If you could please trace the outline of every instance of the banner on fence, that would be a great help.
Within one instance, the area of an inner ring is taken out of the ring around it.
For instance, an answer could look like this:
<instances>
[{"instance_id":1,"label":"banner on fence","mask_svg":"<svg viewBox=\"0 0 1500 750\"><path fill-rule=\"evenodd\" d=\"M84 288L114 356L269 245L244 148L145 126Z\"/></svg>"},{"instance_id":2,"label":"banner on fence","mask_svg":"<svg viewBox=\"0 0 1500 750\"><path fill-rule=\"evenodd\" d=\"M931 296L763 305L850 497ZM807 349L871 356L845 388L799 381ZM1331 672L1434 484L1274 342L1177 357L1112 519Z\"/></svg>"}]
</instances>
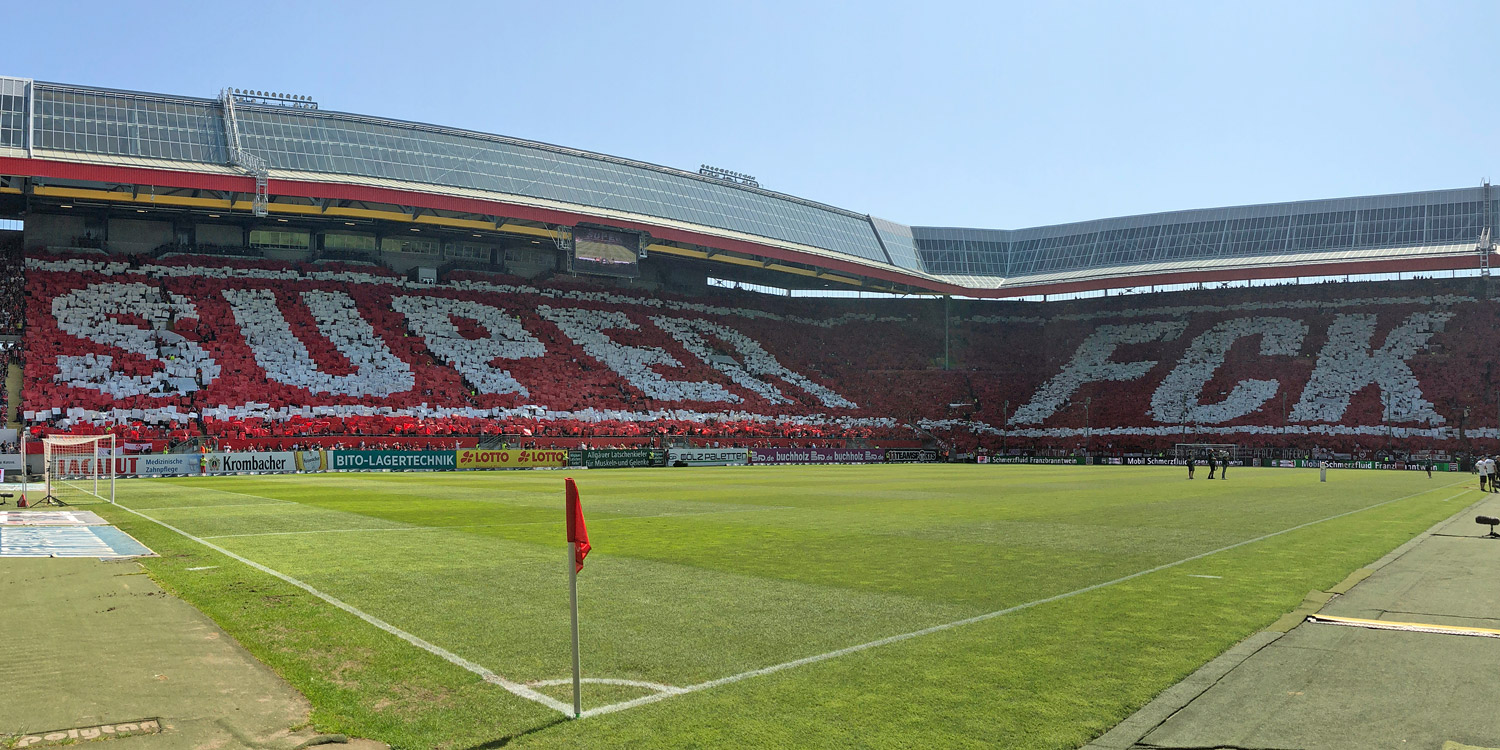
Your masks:
<instances>
[{"instance_id":1,"label":"banner on fence","mask_svg":"<svg viewBox=\"0 0 1500 750\"><path fill-rule=\"evenodd\" d=\"M568 465L574 467L597 468L631 468L661 466L665 451L653 449L584 449L568 451Z\"/></svg>"},{"instance_id":2,"label":"banner on fence","mask_svg":"<svg viewBox=\"0 0 1500 750\"><path fill-rule=\"evenodd\" d=\"M751 448L751 464L833 464L878 463L885 461L885 451L876 449L818 448Z\"/></svg>"},{"instance_id":3,"label":"banner on fence","mask_svg":"<svg viewBox=\"0 0 1500 750\"><path fill-rule=\"evenodd\" d=\"M332 470L345 471L441 471L457 469L457 457L453 451L349 451L340 450L331 452L330 457Z\"/></svg>"},{"instance_id":4,"label":"banner on fence","mask_svg":"<svg viewBox=\"0 0 1500 750\"><path fill-rule=\"evenodd\" d=\"M937 461L937 454L935 450L929 449L885 449L884 461L892 463L929 463Z\"/></svg>"},{"instance_id":5,"label":"banner on fence","mask_svg":"<svg viewBox=\"0 0 1500 750\"><path fill-rule=\"evenodd\" d=\"M696 449L670 449L668 459L668 464L675 466L680 464L690 466L713 466L746 465L749 461L749 450L741 448L730 448L716 449L700 448Z\"/></svg>"},{"instance_id":6,"label":"banner on fence","mask_svg":"<svg viewBox=\"0 0 1500 750\"><path fill-rule=\"evenodd\" d=\"M568 451L564 449L542 450L501 450L461 449L456 452L456 468L461 470L468 469L527 468L564 467L568 462Z\"/></svg>"},{"instance_id":7,"label":"banner on fence","mask_svg":"<svg viewBox=\"0 0 1500 750\"><path fill-rule=\"evenodd\" d=\"M0 470L18 473L22 470L22 456L17 452L16 454L0 454Z\"/></svg>"}]
</instances>

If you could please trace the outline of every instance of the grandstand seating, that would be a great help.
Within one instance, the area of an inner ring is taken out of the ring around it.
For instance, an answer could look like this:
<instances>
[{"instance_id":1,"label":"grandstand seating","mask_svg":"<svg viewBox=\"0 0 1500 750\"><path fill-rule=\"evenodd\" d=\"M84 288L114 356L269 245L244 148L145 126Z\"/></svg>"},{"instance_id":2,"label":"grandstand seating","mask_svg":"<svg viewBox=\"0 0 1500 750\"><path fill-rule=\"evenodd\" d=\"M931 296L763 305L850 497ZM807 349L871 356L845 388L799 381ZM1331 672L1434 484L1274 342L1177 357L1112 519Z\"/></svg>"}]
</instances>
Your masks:
<instances>
[{"instance_id":1,"label":"grandstand seating","mask_svg":"<svg viewBox=\"0 0 1500 750\"><path fill-rule=\"evenodd\" d=\"M19 333L22 328L25 311L24 281L22 244L20 234L6 233L10 235L0 239L0 335L11 335Z\"/></svg>"},{"instance_id":2,"label":"grandstand seating","mask_svg":"<svg viewBox=\"0 0 1500 750\"><path fill-rule=\"evenodd\" d=\"M555 446L604 441L628 444L671 436L738 442L872 440L905 445L930 433L959 450L1024 446L1161 449L1175 442L1234 442L1272 445L1371 446L1398 435L1438 443L1497 436L1491 357L1462 343L1495 328L1497 311L1472 280L1218 290L1058 303L959 303L952 326L953 370L944 370L942 308L932 302L782 299L726 291L694 297L599 288L570 279L545 283L455 270L442 285L416 284L376 266L179 255L124 262L86 254L36 256L29 260L24 406L38 430L113 430L135 441L169 441L208 433L232 445L426 444L485 436L520 435Z\"/></svg>"}]
</instances>

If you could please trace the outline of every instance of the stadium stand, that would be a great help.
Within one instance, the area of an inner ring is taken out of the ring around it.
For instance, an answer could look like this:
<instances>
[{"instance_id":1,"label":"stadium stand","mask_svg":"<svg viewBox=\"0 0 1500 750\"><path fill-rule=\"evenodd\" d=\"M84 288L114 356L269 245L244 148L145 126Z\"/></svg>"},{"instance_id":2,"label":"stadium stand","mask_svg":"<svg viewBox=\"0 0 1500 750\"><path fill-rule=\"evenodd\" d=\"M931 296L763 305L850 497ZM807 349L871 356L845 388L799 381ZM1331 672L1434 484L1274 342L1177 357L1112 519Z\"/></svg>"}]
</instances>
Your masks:
<instances>
[{"instance_id":1,"label":"stadium stand","mask_svg":"<svg viewBox=\"0 0 1500 750\"><path fill-rule=\"evenodd\" d=\"M38 355L26 372L25 401L59 430L128 425L134 439L179 439L204 433L236 439L347 435L413 436L542 435L566 437L674 435L732 435L746 439L913 437L887 420L858 417L855 403L781 363L750 336L710 320L665 316L645 297L564 288L542 289L470 280L433 288L407 284L389 275L352 270L181 255L161 263L113 262L78 256L33 258L31 275L36 324L28 333L28 347ZM756 311L720 308L722 315L756 317ZM677 307L711 309L699 303L676 301Z\"/></svg>"},{"instance_id":2,"label":"stadium stand","mask_svg":"<svg viewBox=\"0 0 1500 750\"><path fill-rule=\"evenodd\" d=\"M1489 241L1500 201L1492 186L1169 212L1010 230L906 225L743 182L546 143L317 108L306 100L270 101L229 88L208 99L0 77L0 113L13 127L0 161L0 213L21 230L0 232L0 339L23 331L22 371L7 392L31 433L113 431L135 446L212 443L235 448L323 445L624 444L935 446L954 452L1165 452L1178 442L1229 442L1269 450L1500 449L1500 389L1483 342L1498 323L1488 269L1500 260ZM1205 284L1209 284L1449 273L1449 280L1204 289ZM724 289L730 283L747 289L909 295L904 299L809 299ZM611 249L616 266L602 267L580 238ZM1153 292L1058 301L1127 289Z\"/></svg>"},{"instance_id":3,"label":"stadium stand","mask_svg":"<svg viewBox=\"0 0 1500 750\"><path fill-rule=\"evenodd\" d=\"M19 333L23 327L25 312L24 260L21 234L7 232L0 235L0 335L14 335Z\"/></svg>"},{"instance_id":4,"label":"stadium stand","mask_svg":"<svg viewBox=\"0 0 1500 750\"><path fill-rule=\"evenodd\" d=\"M680 437L733 444L862 441L894 446L936 441L952 450L1165 450L1178 441L1229 440L1271 447L1312 444L1340 451L1379 447L1396 435L1444 445L1460 437L1494 439L1497 431L1460 394L1496 392L1489 368L1456 341L1497 323L1492 305L1469 280L1302 286L1181 293L1047 304L974 302L953 318L953 369L943 369L941 318L930 301L782 300L736 292L693 298L457 271L444 284L415 284L379 268L184 254L156 260L117 261L90 255L37 255L30 259L24 400L36 430L115 431L131 442L169 442L209 435L232 447L308 445L451 445L504 436L550 445L635 444Z\"/></svg>"}]
</instances>

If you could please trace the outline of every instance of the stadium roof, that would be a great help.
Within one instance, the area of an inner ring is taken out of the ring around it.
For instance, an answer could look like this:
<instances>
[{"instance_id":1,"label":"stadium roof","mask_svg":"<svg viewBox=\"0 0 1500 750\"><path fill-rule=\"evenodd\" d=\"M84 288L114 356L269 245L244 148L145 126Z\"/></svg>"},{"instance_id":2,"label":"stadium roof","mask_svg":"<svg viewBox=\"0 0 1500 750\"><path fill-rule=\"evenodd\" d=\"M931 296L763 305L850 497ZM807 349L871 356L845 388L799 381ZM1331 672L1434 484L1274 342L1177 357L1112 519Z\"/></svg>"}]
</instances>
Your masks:
<instances>
[{"instance_id":1,"label":"stadium roof","mask_svg":"<svg viewBox=\"0 0 1500 750\"><path fill-rule=\"evenodd\" d=\"M422 209L487 218L498 228L506 217L557 227L598 222L649 232L653 238L710 250L680 254L748 264L747 259L775 270L778 261L827 269L832 280L870 279L911 289L980 296L1002 296L1214 280L1456 268L1477 265L1476 242L1500 206L1487 187L1380 196L1173 212L1015 230L915 227L752 186L633 160L485 133L236 98L230 115L224 99L209 99L0 78L0 176L85 180L252 194L255 181L243 167L247 159L265 162L272 212L307 213L307 200L360 202L411 206L414 222Z\"/></svg>"}]
</instances>

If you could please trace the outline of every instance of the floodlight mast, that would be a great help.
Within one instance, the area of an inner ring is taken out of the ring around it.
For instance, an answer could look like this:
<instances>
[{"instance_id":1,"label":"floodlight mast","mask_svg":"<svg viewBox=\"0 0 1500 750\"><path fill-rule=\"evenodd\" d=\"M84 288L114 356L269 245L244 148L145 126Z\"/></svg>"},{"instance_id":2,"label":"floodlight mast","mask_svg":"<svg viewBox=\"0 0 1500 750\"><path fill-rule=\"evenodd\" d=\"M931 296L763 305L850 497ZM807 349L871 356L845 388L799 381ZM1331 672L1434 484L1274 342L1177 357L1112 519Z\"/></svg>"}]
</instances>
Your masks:
<instances>
[{"instance_id":1,"label":"floodlight mast","mask_svg":"<svg viewBox=\"0 0 1500 750\"><path fill-rule=\"evenodd\" d=\"M1493 251L1492 232L1492 203L1490 183L1487 179L1483 181L1482 188L1483 197L1482 201L1483 221L1477 250L1479 257L1480 276L1485 277L1490 277L1490 256Z\"/></svg>"},{"instance_id":2,"label":"floodlight mast","mask_svg":"<svg viewBox=\"0 0 1500 750\"><path fill-rule=\"evenodd\" d=\"M255 178L255 190L252 206L252 214L257 217L265 217L268 213L269 198L268 191L269 172L267 162L262 158L244 149L241 142L236 103L262 106L276 106L297 109L318 109L317 103L309 96L226 87L221 90L220 99L223 109L225 133L230 163L243 169Z\"/></svg>"},{"instance_id":3,"label":"floodlight mast","mask_svg":"<svg viewBox=\"0 0 1500 750\"><path fill-rule=\"evenodd\" d=\"M756 178L747 174L703 164L700 167L699 174L713 179L759 188L760 184Z\"/></svg>"}]
</instances>

